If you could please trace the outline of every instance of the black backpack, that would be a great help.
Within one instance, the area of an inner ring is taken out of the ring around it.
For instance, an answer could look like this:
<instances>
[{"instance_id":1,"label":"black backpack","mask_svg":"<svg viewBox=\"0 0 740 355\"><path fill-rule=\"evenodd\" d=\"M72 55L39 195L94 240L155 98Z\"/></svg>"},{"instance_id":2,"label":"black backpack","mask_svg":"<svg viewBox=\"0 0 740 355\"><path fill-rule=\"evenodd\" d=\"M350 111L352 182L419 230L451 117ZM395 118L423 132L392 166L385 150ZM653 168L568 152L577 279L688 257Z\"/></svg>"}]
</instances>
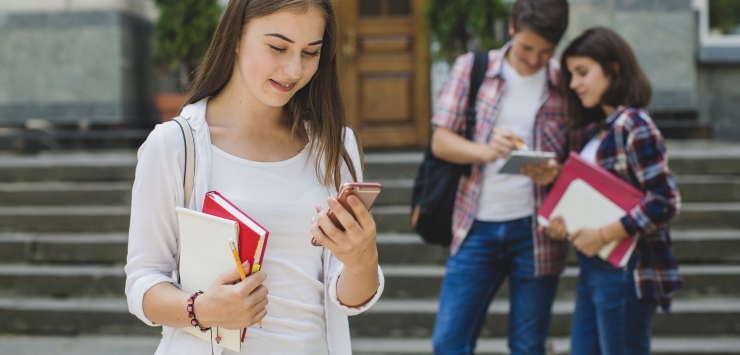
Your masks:
<instances>
[{"instance_id":1,"label":"black backpack","mask_svg":"<svg viewBox=\"0 0 740 355\"><path fill-rule=\"evenodd\" d=\"M411 207L412 211L412 224L415 230L423 239L426 243L447 246L451 245L452 235L452 217L456 194L461 176L470 174L471 164L463 165L450 163L435 157L431 152L431 143L426 149L413 186ZM468 95L464 133L465 139L472 140L476 118L475 104L477 94L486 72L488 64L488 52L475 52L474 61L470 77L470 90Z\"/></svg>"}]
</instances>

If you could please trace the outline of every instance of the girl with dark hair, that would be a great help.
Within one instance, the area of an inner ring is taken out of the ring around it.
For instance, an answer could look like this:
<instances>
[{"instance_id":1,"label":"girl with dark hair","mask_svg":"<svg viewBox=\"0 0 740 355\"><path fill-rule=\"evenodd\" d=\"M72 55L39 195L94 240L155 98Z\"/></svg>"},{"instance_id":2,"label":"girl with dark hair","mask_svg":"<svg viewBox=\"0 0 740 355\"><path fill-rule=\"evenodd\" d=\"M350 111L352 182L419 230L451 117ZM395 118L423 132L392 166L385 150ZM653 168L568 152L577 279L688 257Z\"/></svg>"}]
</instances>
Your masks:
<instances>
[{"instance_id":1,"label":"girl with dark hair","mask_svg":"<svg viewBox=\"0 0 740 355\"><path fill-rule=\"evenodd\" d=\"M248 328L242 352L252 354L351 354L347 315L359 314L373 305L382 294L384 280L378 264L375 221L358 198L348 198L354 216L333 198L342 183L362 180L362 151L352 130L346 125L336 70L337 25L330 0L230 0L194 82L189 99L181 114L191 125L195 143L195 181L190 205L184 207L201 211L206 191L217 190L271 232L262 270L240 282L236 269L219 276L215 282L192 302L200 327ZM184 204L183 179L185 152L181 127L173 122L157 126L140 149L133 191L126 287L129 311L150 326L163 325L163 337L156 354L211 354L211 345L182 331L191 325L187 308L190 295L180 290L172 273L176 271L179 250L177 217L173 207ZM325 213L330 207L344 227L344 231L334 225ZM215 343L214 353L225 351ZM252 326L262 320L262 328Z\"/></svg>"},{"instance_id":2,"label":"girl with dark hair","mask_svg":"<svg viewBox=\"0 0 740 355\"><path fill-rule=\"evenodd\" d=\"M569 239L577 250L580 269L577 284L577 300L571 328L571 354L650 355L650 331L653 317L658 305L668 312L674 291L683 285L683 281L672 253L669 232L669 222L680 210L680 196L672 173L669 168L664 139L644 107L650 102L651 87L628 44L617 34L609 29L597 27L588 30L570 44L562 54L560 78L571 128L591 132L592 138L581 151L580 156L645 192L645 199L629 211L627 215L600 229L583 229L568 236L562 219L555 219L546 231L550 238L557 240ZM615 268L595 255L608 243L625 238L637 239L637 246L626 268Z\"/></svg>"}]
</instances>

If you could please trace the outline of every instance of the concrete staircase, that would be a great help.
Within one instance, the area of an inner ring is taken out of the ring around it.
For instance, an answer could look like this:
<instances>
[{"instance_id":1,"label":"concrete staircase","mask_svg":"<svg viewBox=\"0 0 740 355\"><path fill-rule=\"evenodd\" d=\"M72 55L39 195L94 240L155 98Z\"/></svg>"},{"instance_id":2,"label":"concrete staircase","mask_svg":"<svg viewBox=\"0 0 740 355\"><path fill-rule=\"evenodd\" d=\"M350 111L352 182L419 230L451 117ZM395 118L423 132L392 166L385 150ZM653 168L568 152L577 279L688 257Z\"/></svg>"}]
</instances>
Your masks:
<instances>
[{"instance_id":1,"label":"concrete staircase","mask_svg":"<svg viewBox=\"0 0 740 355\"><path fill-rule=\"evenodd\" d=\"M123 292L130 194L136 160L134 152L41 154L37 156L0 156L0 319L5 327L0 334L0 353L29 354L101 354L106 353L151 354L156 346L159 329L146 326L128 313ZM740 146L706 141L670 142L671 166L677 174L684 201L683 213L673 222L674 249L688 284L677 294L672 315L659 314L655 317L653 349L655 354L740 354ZM408 219L410 190L421 153L368 153L366 160L366 181L382 181L385 189L374 212L379 228L378 245L387 284L382 300L366 314L350 318L355 353L360 355L431 354L430 340L447 250L423 244L411 231ZM571 252L571 263L563 277L554 309L550 347L553 353L566 354L577 267ZM480 354L506 354L507 290L505 286L489 309L479 348Z\"/></svg>"}]
</instances>

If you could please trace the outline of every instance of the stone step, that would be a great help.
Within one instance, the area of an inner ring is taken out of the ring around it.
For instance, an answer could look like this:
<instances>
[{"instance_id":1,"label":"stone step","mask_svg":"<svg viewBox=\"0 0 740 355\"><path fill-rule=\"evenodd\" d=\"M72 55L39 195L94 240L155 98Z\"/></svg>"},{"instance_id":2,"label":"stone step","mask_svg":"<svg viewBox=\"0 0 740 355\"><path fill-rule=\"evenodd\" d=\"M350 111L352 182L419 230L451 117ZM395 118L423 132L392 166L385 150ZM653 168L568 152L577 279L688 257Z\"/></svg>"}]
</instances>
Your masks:
<instances>
[{"instance_id":1,"label":"stone step","mask_svg":"<svg viewBox=\"0 0 740 355\"><path fill-rule=\"evenodd\" d=\"M131 200L131 191L132 185L131 181L109 182L44 182L31 183L25 182L0 183L0 206L50 206L73 205L129 205ZM740 201L740 177L730 176L707 176L681 176L677 178L683 202L727 202ZM388 179L379 181L384 185L384 192L378 197L377 205L404 205L408 206L410 202L413 183L413 179Z\"/></svg>"},{"instance_id":2,"label":"stone step","mask_svg":"<svg viewBox=\"0 0 740 355\"><path fill-rule=\"evenodd\" d=\"M686 282L685 286L675 293L676 299L694 300L704 298L715 298L740 297L740 266L692 265L687 265L680 268ZM445 272L445 266L396 266L382 265L386 281L383 297L385 299L437 299ZM574 300L576 295L576 284L578 272L578 267L568 267L561 277L556 298L558 300ZM508 283L504 283L498 292L495 299L503 300L508 299L509 295Z\"/></svg>"},{"instance_id":3,"label":"stone step","mask_svg":"<svg viewBox=\"0 0 740 355\"><path fill-rule=\"evenodd\" d=\"M39 183L0 183L0 206L50 206L73 205L130 205L132 182L41 182Z\"/></svg>"},{"instance_id":4,"label":"stone step","mask_svg":"<svg viewBox=\"0 0 740 355\"><path fill-rule=\"evenodd\" d=\"M100 297L116 297L124 295L125 276L123 265L40 265L18 264L0 264L0 297L40 297L63 298ZM687 284L675 294L676 298L690 300L702 298L725 298L740 297L740 265L688 265L680 267ZM437 299L445 272L445 267L432 265L396 266L382 265L386 281L383 299ZM578 273L578 267L568 267L561 278L557 300L575 300L576 281ZM497 295L497 299L507 299L509 294L508 286L503 284Z\"/></svg>"},{"instance_id":5,"label":"stone step","mask_svg":"<svg viewBox=\"0 0 740 355\"><path fill-rule=\"evenodd\" d=\"M711 124L699 122L695 116L693 119L669 119L663 118L655 119L656 124L660 130L661 134L667 139L709 139L713 138L713 128Z\"/></svg>"},{"instance_id":6,"label":"stone step","mask_svg":"<svg viewBox=\"0 0 740 355\"><path fill-rule=\"evenodd\" d=\"M710 229L740 229L740 203L730 202L696 202L692 203L684 203L680 214L671 222L671 226L676 229L695 229L699 228ZM410 208L408 205L388 205L384 206L378 206L373 209L373 213L378 226L378 230L382 232L411 232L412 228L409 220Z\"/></svg>"},{"instance_id":7,"label":"stone step","mask_svg":"<svg viewBox=\"0 0 740 355\"><path fill-rule=\"evenodd\" d=\"M102 233L96 234L92 233L72 234L0 234L0 260L7 263L79 263L84 264L88 263L107 264L126 262L128 237L126 233Z\"/></svg>"},{"instance_id":8,"label":"stone step","mask_svg":"<svg viewBox=\"0 0 740 355\"><path fill-rule=\"evenodd\" d=\"M677 176L676 179L681 195L682 201L687 202L727 202L740 201L740 177L736 176L712 175L693 175L691 176Z\"/></svg>"},{"instance_id":9,"label":"stone step","mask_svg":"<svg viewBox=\"0 0 740 355\"><path fill-rule=\"evenodd\" d=\"M116 232L112 233L46 234L0 234L0 260L5 263L29 263L33 264L44 263L121 264L126 262L128 237L126 233ZM674 253L680 265L689 264L740 264L740 230L674 230L672 236ZM449 253L449 249L423 243L416 234L402 234L382 233L377 236L377 243L381 264L390 266L407 265L445 265ZM569 264L576 265L575 254L572 250L569 254Z\"/></svg>"},{"instance_id":10,"label":"stone step","mask_svg":"<svg viewBox=\"0 0 740 355\"><path fill-rule=\"evenodd\" d=\"M680 265L687 264L740 264L740 230L671 230L673 253ZM385 265L445 265L450 249L434 245L425 244L419 236L409 233L384 233L377 236L377 243L381 262ZM569 253L569 264L573 265L577 264L576 253L572 249Z\"/></svg>"},{"instance_id":11,"label":"stone step","mask_svg":"<svg viewBox=\"0 0 740 355\"><path fill-rule=\"evenodd\" d=\"M111 298L107 299L99 298L54 299L46 298L0 298L0 317L6 325L3 333L20 334L75 335L82 334L133 335L157 335L161 333L161 327L149 327L129 313L125 298Z\"/></svg>"},{"instance_id":12,"label":"stone step","mask_svg":"<svg viewBox=\"0 0 740 355\"><path fill-rule=\"evenodd\" d=\"M63 153L44 153L32 156L4 155L0 158L0 181L7 182L65 181L86 181L90 182L111 181L130 181L134 180L135 166L137 161L135 152L127 150L118 152L95 153L87 152Z\"/></svg>"},{"instance_id":13,"label":"stone step","mask_svg":"<svg viewBox=\"0 0 740 355\"><path fill-rule=\"evenodd\" d=\"M11 207L0 207L0 232L106 232L117 231L122 232L128 230L130 216L130 208L126 206L15 206Z\"/></svg>"},{"instance_id":14,"label":"stone step","mask_svg":"<svg viewBox=\"0 0 740 355\"><path fill-rule=\"evenodd\" d=\"M134 150L100 152L46 152L34 155L3 154L0 158L0 181L9 182L57 181L133 181L136 162L136 155ZM735 143L706 140L682 141L668 141L668 151L671 159L670 166L677 175L740 175L740 145ZM365 181L372 181L394 179L413 179L416 175L418 166L422 159L422 152L418 151L389 153L385 152L370 152L366 154L366 166Z\"/></svg>"},{"instance_id":15,"label":"stone step","mask_svg":"<svg viewBox=\"0 0 740 355\"><path fill-rule=\"evenodd\" d=\"M703 300L678 300L673 303L671 314L658 313L653 322L652 334L658 336L740 336L740 300L705 299ZM437 306L437 300L382 300L360 317L350 317L351 334L356 337L429 337L432 333ZM506 332L507 316L509 312L508 301L494 301L489 309L487 318L482 330L481 337L496 337L505 336ZM574 303L570 301L556 301L553 307L553 316L549 333L554 336L568 336Z\"/></svg>"},{"instance_id":16,"label":"stone step","mask_svg":"<svg viewBox=\"0 0 740 355\"><path fill-rule=\"evenodd\" d=\"M652 337L651 342L651 353L665 355L721 355L740 354L740 337L722 337L718 338L710 337ZM432 353L431 339L425 338L352 338L353 354L358 355L428 355ZM506 338L479 338L475 353L482 355L505 355L510 353ZM550 355L565 355L570 353L570 340L566 337L556 337L548 339L547 347Z\"/></svg>"},{"instance_id":17,"label":"stone step","mask_svg":"<svg viewBox=\"0 0 740 355\"><path fill-rule=\"evenodd\" d=\"M65 355L149 355L155 352L161 338L154 336L98 336L85 335L81 336L0 336L0 353L19 355L42 355L46 354ZM740 354L740 338L734 337L653 337L651 341L651 350L653 354L670 355L733 355ZM353 355L428 355L432 352L431 340L427 338L352 338ZM480 338L477 344L476 354L485 355L504 355L509 353L505 338ZM570 346L569 338L559 337L547 340L554 355L564 355L569 353Z\"/></svg>"},{"instance_id":18,"label":"stone step","mask_svg":"<svg viewBox=\"0 0 740 355\"><path fill-rule=\"evenodd\" d=\"M128 129L124 128L104 129L94 128L90 130L58 129L49 130L15 129L6 128L0 131L0 149L28 153L36 153L40 151L46 151L97 150L126 150L137 149L145 140L152 129Z\"/></svg>"},{"instance_id":19,"label":"stone step","mask_svg":"<svg viewBox=\"0 0 740 355\"><path fill-rule=\"evenodd\" d=\"M681 194L682 202L733 202L740 201L740 177L734 176L712 175L694 175L692 176L677 176L677 181ZM413 179L387 179L378 181L383 184L384 188L377 201L377 205L409 205L411 200L412 195Z\"/></svg>"},{"instance_id":20,"label":"stone step","mask_svg":"<svg viewBox=\"0 0 740 355\"><path fill-rule=\"evenodd\" d=\"M160 332L160 328L148 327L128 312L126 300L122 298L103 299L99 298L50 299L46 298L0 298L0 317L5 323L4 333L17 334L75 335L86 334L156 335ZM740 336L740 299L699 300L678 300L673 303L672 314L657 314L654 320L653 334L657 336L686 336L699 337ZM364 314L349 319L352 337L431 337L438 301L430 300L382 300ZM494 301L489 309L486 323L482 331L482 337L500 337L506 334L508 303L504 301ZM553 307L553 316L550 334L554 336L568 336L573 306L571 301L557 301Z\"/></svg>"},{"instance_id":21,"label":"stone step","mask_svg":"<svg viewBox=\"0 0 740 355\"><path fill-rule=\"evenodd\" d=\"M670 160L669 166L676 175L740 175L740 147L737 143L706 140L685 140L677 141L668 141L667 148ZM366 181L386 179L413 179L416 175L418 168L423 156L422 152L381 153L366 153Z\"/></svg>"},{"instance_id":22,"label":"stone step","mask_svg":"<svg viewBox=\"0 0 740 355\"><path fill-rule=\"evenodd\" d=\"M123 336L119 335L105 336L86 335L78 336L20 336L6 335L0 337L0 354L24 355L149 355L154 354L162 336Z\"/></svg>"},{"instance_id":23,"label":"stone step","mask_svg":"<svg viewBox=\"0 0 740 355\"><path fill-rule=\"evenodd\" d=\"M124 295L125 275L123 265L102 266L98 265L39 265L17 264L0 264L0 297L47 297L59 299L73 297L120 297Z\"/></svg>"}]
</instances>

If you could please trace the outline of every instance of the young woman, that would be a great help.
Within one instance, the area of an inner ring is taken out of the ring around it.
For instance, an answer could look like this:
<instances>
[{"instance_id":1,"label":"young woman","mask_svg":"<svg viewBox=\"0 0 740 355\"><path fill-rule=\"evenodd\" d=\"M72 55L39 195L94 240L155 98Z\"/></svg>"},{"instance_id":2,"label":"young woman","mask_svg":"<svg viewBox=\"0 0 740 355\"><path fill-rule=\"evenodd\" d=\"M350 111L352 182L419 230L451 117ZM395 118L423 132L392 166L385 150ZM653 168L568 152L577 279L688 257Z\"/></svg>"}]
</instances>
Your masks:
<instances>
[{"instance_id":1,"label":"young woman","mask_svg":"<svg viewBox=\"0 0 740 355\"><path fill-rule=\"evenodd\" d=\"M348 198L356 219L333 198L342 182L362 180L362 153L352 131L346 126L336 69L336 22L330 0L230 0L197 76L187 105L180 114L192 125L196 153L195 185L189 209L201 210L206 191L217 190L271 232L262 270L240 282L236 269L221 276L194 301L194 314L201 327L249 328L242 352L252 354L351 354L347 315L359 314L375 303L382 293L383 281L375 245L375 223L364 205L356 198ZM130 311L150 326L163 325L163 338L156 354L211 354L211 345L180 330L191 325L186 305L191 295L180 290L172 274L178 266L178 225L174 206L183 205L184 142L182 132L176 122L157 126L140 150L133 192L126 289ZM347 231L335 227L325 213L330 207ZM214 343L217 355L224 350ZM262 320L262 328L251 326ZM312 246L312 238L322 246Z\"/></svg>"},{"instance_id":2,"label":"young woman","mask_svg":"<svg viewBox=\"0 0 740 355\"><path fill-rule=\"evenodd\" d=\"M646 198L625 216L600 229L583 229L567 237L577 249L580 269L577 285L577 301L571 329L571 354L650 355L650 332L652 319L658 305L668 312L674 290L684 284L671 251L668 223L680 209L680 195L669 167L664 139L649 115L643 108L648 105L651 95L651 87L628 44L617 33L605 28L591 28L573 41L563 53L560 83L563 87L571 127L575 129L591 128L592 138L580 152L583 158L604 168L616 176L645 192ZM615 268L595 255L606 243L631 237L638 240L636 248L626 268ZM553 222L546 232L551 238L561 240L567 238L562 218Z\"/></svg>"}]
</instances>

